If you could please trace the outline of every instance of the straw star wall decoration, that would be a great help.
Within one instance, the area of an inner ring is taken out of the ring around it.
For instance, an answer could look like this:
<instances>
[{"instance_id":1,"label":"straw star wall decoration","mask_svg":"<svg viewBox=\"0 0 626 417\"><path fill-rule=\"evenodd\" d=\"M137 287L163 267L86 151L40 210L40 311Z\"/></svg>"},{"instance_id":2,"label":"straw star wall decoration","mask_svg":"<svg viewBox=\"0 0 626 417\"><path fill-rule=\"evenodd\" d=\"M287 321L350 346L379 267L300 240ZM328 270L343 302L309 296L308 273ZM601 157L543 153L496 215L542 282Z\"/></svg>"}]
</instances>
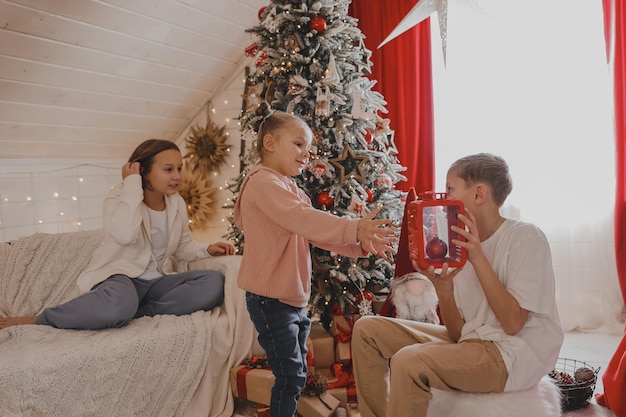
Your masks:
<instances>
[{"instance_id":1,"label":"straw star wall decoration","mask_svg":"<svg viewBox=\"0 0 626 417\"><path fill-rule=\"evenodd\" d=\"M226 125L220 127L212 121L210 109L207 113L207 121L205 127L197 126L192 126L190 135L186 139L185 143L188 151L184 157L188 162L190 170L194 172L199 169L207 174L214 171L219 171L220 166L226 162L226 158L230 150L230 145L225 141L229 138L225 131Z\"/></svg>"}]
</instances>

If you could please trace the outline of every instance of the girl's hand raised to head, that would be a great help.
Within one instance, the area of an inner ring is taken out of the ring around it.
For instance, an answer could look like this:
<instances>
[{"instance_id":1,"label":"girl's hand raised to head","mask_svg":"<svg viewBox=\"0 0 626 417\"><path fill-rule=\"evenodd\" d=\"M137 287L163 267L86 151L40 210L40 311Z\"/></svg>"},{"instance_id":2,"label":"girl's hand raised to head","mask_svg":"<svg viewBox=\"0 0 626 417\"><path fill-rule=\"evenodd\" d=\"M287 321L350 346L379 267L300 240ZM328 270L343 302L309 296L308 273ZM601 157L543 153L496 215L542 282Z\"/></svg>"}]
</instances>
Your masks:
<instances>
[{"instance_id":1,"label":"girl's hand raised to head","mask_svg":"<svg viewBox=\"0 0 626 417\"><path fill-rule=\"evenodd\" d=\"M215 256L228 255L232 255L236 252L234 246L228 243L224 242L218 242L208 246L207 251L210 255Z\"/></svg>"},{"instance_id":2,"label":"girl's hand raised to head","mask_svg":"<svg viewBox=\"0 0 626 417\"><path fill-rule=\"evenodd\" d=\"M395 227L391 226L392 222L390 219L374 219L380 210L378 207L358 221L358 226L357 237L361 244L363 250L380 256L386 259L393 253L393 248L389 245L397 240L396 236L394 235Z\"/></svg>"},{"instance_id":3,"label":"girl's hand raised to head","mask_svg":"<svg viewBox=\"0 0 626 417\"><path fill-rule=\"evenodd\" d=\"M122 179L124 179L128 176L132 174L140 174L140 163L138 162L128 162L122 166Z\"/></svg>"}]
</instances>

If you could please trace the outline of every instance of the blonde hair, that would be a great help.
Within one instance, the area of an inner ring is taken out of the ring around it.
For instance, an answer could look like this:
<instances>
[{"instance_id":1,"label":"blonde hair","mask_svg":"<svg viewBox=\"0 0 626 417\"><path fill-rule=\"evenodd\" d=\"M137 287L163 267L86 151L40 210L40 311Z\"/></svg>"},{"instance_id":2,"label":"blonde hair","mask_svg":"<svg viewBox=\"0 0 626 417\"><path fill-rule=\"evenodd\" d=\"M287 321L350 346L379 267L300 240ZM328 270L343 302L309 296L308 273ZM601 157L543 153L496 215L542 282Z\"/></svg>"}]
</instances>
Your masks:
<instances>
[{"instance_id":1,"label":"blonde hair","mask_svg":"<svg viewBox=\"0 0 626 417\"><path fill-rule=\"evenodd\" d=\"M255 111L255 115L261 118L260 123L257 129L257 138L256 149L259 156L263 161L263 155L264 149L263 138L268 134L274 134L291 123L298 123L310 131L310 127L301 119L294 115L282 111L272 110L267 102L262 102Z\"/></svg>"}]
</instances>

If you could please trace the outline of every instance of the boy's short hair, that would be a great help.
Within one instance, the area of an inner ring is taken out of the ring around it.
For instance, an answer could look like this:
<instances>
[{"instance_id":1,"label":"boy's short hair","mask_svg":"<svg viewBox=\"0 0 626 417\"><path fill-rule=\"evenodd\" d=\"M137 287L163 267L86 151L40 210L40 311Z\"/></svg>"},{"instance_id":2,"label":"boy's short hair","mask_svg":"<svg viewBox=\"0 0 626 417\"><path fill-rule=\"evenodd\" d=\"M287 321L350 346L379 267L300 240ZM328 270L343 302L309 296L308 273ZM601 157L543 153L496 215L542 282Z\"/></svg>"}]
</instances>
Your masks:
<instances>
[{"instance_id":1,"label":"boy's short hair","mask_svg":"<svg viewBox=\"0 0 626 417\"><path fill-rule=\"evenodd\" d=\"M495 203L501 207L512 190L512 180L509 171L508 165L502 157L487 153L479 153L461 158L454 162L449 168L449 172L453 171L469 185L480 183L486 184L490 187Z\"/></svg>"}]
</instances>

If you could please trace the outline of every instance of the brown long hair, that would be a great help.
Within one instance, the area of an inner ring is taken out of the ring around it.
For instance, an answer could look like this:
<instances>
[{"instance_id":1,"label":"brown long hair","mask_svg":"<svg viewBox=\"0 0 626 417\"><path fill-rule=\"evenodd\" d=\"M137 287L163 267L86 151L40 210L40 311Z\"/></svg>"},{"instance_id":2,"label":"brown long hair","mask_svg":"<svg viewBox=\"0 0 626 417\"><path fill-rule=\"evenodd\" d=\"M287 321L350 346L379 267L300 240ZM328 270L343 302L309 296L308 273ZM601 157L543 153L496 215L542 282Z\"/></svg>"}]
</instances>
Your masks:
<instances>
[{"instance_id":1,"label":"brown long hair","mask_svg":"<svg viewBox=\"0 0 626 417\"><path fill-rule=\"evenodd\" d=\"M172 141L160 139L148 139L137 146L129 158L128 162L140 162L140 172L142 179L142 186L144 189L148 189L149 185L146 180L146 176L150 173L154 162L154 157L161 152L168 150L176 150L180 152L179 147Z\"/></svg>"}]
</instances>

